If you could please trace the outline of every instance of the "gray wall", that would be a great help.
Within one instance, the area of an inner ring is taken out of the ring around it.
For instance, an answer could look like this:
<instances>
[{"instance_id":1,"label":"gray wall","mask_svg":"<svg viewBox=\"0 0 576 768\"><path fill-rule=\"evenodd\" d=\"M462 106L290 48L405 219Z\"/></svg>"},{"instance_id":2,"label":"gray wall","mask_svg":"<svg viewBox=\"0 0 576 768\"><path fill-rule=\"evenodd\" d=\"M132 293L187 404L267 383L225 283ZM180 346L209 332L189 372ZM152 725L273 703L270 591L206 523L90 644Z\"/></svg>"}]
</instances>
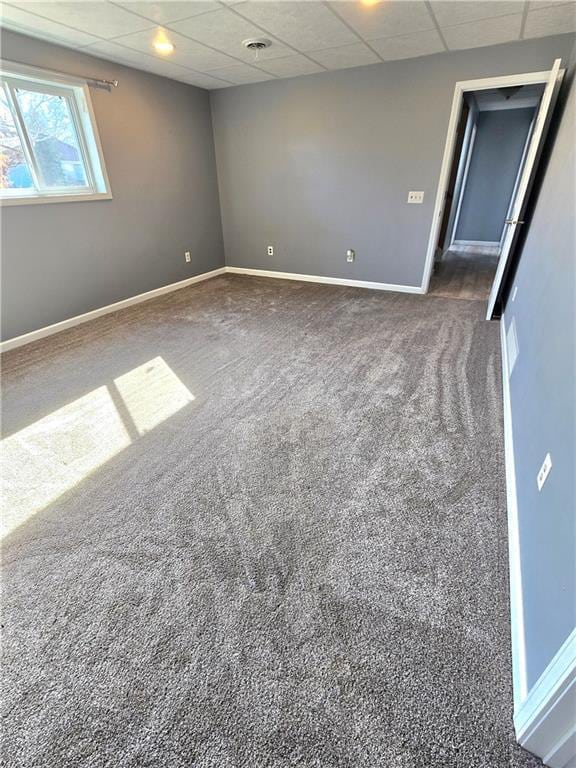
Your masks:
<instances>
[{"instance_id":1,"label":"gray wall","mask_svg":"<svg viewBox=\"0 0 576 768\"><path fill-rule=\"evenodd\" d=\"M419 286L422 281L427 244L455 82L473 78L548 69L556 57L570 54L573 36L566 35L497 46L220 90L211 94L227 264L231 265ZM408 190L425 190L424 205L406 205ZM344 261L346 248L356 248L357 260L351 266ZM267 258L266 245L275 245L275 255Z\"/></svg>"},{"instance_id":2,"label":"gray wall","mask_svg":"<svg viewBox=\"0 0 576 768\"><path fill-rule=\"evenodd\" d=\"M510 286L518 286L516 299L506 303L504 320L507 330L514 316L517 329L519 355L510 379L510 388L518 504L528 686L532 686L576 625L576 416L575 412L576 384L575 330L576 326L576 277L575 182L576 88L573 82L568 96L556 137L554 128L549 144L553 144L515 276ZM551 454L553 466L541 493L537 491L536 476L547 451Z\"/></svg>"},{"instance_id":3,"label":"gray wall","mask_svg":"<svg viewBox=\"0 0 576 768\"><path fill-rule=\"evenodd\" d=\"M222 265L224 261L209 98L208 92L3 30L1 39L3 58L75 75L119 79L121 85L110 93L92 88L92 97L113 195L110 201L43 204L2 208L2 338L9 338ZM185 263L184 250L192 251L192 263Z\"/></svg>"},{"instance_id":4,"label":"gray wall","mask_svg":"<svg viewBox=\"0 0 576 768\"><path fill-rule=\"evenodd\" d=\"M531 108L479 112L475 139L456 232L456 239L463 240L499 242L530 126L535 110Z\"/></svg>"}]
</instances>

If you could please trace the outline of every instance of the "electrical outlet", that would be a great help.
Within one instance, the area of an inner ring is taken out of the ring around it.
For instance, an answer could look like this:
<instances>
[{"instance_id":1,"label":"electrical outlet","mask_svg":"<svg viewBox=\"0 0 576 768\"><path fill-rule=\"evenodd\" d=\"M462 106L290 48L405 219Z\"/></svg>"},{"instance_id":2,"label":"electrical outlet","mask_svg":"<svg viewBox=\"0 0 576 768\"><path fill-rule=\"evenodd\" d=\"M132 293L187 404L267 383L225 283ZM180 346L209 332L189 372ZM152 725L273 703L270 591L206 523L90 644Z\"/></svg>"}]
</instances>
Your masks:
<instances>
[{"instance_id":1,"label":"electrical outlet","mask_svg":"<svg viewBox=\"0 0 576 768\"><path fill-rule=\"evenodd\" d=\"M409 191L407 201L410 204L419 204L423 203L424 195L424 191Z\"/></svg>"},{"instance_id":2,"label":"electrical outlet","mask_svg":"<svg viewBox=\"0 0 576 768\"><path fill-rule=\"evenodd\" d=\"M354 262L355 258L355 251L352 249L348 249L346 253L346 260L349 264L350 263Z\"/></svg>"},{"instance_id":3,"label":"electrical outlet","mask_svg":"<svg viewBox=\"0 0 576 768\"><path fill-rule=\"evenodd\" d=\"M185 260L187 263L191 262L191 253L188 251L186 251L185 254Z\"/></svg>"},{"instance_id":4,"label":"electrical outlet","mask_svg":"<svg viewBox=\"0 0 576 768\"><path fill-rule=\"evenodd\" d=\"M537 483L538 491L541 491L544 484L552 467L552 463L550 453L547 454L537 476Z\"/></svg>"},{"instance_id":5,"label":"electrical outlet","mask_svg":"<svg viewBox=\"0 0 576 768\"><path fill-rule=\"evenodd\" d=\"M271 245L270 244L267 248L267 255L269 256L273 256L274 254L274 247Z\"/></svg>"}]
</instances>

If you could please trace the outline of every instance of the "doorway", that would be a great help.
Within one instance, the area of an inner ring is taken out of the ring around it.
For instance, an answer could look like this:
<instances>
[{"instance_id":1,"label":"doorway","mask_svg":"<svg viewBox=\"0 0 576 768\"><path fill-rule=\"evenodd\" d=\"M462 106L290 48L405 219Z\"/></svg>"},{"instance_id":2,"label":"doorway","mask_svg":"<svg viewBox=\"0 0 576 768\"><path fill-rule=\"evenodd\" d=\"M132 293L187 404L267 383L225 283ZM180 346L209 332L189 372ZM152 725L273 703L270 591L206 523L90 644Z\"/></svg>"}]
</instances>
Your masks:
<instances>
[{"instance_id":1,"label":"doorway","mask_svg":"<svg viewBox=\"0 0 576 768\"><path fill-rule=\"evenodd\" d=\"M456 84L427 255L422 287L424 292L447 297L484 301L488 320L498 316L505 282L517 242L530 189L563 73L557 59L550 71L469 81Z\"/></svg>"},{"instance_id":2,"label":"doorway","mask_svg":"<svg viewBox=\"0 0 576 768\"><path fill-rule=\"evenodd\" d=\"M496 272L504 232L519 174L533 128L536 112L544 91L544 84L536 84L478 91L469 91L464 94L441 227L437 244L436 255L429 294L447 297L487 301Z\"/></svg>"}]
</instances>

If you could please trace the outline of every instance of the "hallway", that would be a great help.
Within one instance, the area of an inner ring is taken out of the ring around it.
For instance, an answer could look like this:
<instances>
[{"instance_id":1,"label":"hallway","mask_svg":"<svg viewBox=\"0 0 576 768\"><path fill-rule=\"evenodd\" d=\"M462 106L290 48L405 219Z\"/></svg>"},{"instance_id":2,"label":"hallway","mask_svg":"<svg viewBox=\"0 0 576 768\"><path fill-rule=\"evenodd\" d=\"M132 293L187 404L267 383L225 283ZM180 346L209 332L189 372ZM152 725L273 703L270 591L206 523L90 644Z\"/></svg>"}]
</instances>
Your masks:
<instances>
[{"instance_id":1,"label":"hallway","mask_svg":"<svg viewBox=\"0 0 576 768\"><path fill-rule=\"evenodd\" d=\"M499 257L495 248L486 247L474 249L470 247L461 247L457 250L448 250L441 261L436 263L430 284L429 295L454 299L487 301L495 274Z\"/></svg>"}]
</instances>

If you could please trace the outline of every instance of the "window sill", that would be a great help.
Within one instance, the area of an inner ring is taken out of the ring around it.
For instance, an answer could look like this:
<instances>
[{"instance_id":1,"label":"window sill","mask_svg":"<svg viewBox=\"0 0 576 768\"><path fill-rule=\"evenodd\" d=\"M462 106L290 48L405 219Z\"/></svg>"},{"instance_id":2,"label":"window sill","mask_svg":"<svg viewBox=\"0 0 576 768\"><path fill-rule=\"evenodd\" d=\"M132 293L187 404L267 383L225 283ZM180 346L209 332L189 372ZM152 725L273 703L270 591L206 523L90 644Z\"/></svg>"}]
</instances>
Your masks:
<instances>
[{"instance_id":1,"label":"window sill","mask_svg":"<svg viewBox=\"0 0 576 768\"><path fill-rule=\"evenodd\" d=\"M78 194L64 195L52 195L23 197L14 197L0 198L0 208L11 206L51 203L59 203L82 202L105 200L111 200L113 196L110 192L105 192L101 193Z\"/></svg>"}]
</instances>

